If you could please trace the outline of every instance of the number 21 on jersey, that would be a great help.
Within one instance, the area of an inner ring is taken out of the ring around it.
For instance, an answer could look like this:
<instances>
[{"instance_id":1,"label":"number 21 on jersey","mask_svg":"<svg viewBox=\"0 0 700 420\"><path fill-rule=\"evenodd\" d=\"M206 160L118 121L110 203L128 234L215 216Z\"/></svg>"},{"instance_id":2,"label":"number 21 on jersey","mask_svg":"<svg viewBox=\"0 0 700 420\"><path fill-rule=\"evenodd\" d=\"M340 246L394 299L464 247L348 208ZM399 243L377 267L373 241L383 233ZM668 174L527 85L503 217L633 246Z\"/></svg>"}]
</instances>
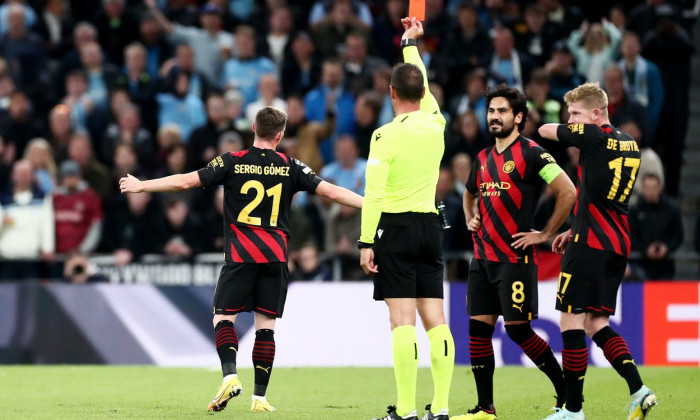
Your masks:
<instances>
[{"instance_id":1,"label":"number 21 on jersey","mask_svg":"<svg viewBox=\"0 0 700 420\"><path fill-rule=\"evenodd\" d=\"M247 194L251 189L254 190L255 195L250 203L243 208L240 212L237 219L238 222L258 226L262 225L262 221L260 217L253 217L249 214L259 206L265 196L270 197L273 199L270 217L270 226L277 226L280 202L282 194L282 184L280 183L266 190L261 182L256 180L249 180L242 185L241 190L241 194Z\"/></svg>"}]
</instances>

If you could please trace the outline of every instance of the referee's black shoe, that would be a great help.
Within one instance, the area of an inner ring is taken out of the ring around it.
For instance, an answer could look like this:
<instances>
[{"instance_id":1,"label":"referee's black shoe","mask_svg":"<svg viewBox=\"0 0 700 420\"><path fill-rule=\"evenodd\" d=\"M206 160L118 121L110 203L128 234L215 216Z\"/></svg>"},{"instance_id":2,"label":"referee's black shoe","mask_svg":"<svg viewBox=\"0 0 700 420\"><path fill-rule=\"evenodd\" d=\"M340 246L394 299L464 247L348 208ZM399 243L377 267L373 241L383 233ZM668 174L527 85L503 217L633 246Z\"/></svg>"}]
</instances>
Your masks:
<instances>
[{"instance_id":1,"label":"referee's black shoe","mask_svg":"<svg viewBox=\"0 0 700 420\"><path fill-rule=\"evenodd\" d=\"M396 413L396 406L387 406L387 414L386 416L374 419L372 420L418 420L417 413L415 409L406 416L402 417Z\"/></svg>"}]
</instances>

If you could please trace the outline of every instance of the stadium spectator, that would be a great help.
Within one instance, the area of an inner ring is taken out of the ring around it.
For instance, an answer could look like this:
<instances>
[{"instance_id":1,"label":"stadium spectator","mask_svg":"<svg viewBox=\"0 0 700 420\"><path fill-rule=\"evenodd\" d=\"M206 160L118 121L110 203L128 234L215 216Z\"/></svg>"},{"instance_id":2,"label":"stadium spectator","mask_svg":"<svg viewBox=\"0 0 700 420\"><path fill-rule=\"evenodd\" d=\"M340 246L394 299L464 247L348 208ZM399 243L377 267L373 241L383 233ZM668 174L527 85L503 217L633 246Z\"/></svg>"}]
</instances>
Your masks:
<instances>
[{"instance_id":1,"label":"stadium spectator","mask_svg":"<svg viewBox=\"0 0 700 420\"><path fill-rule=\"evenodd\" d=\"M2 68L0 72L0 113L7 113L9 106L11 93L14 92L16 87L15 84L7 70L7 63L4 59L0 58L0 65Z\"/></svg>"},{"instance_id":2,"label":"stadium spectator","mask_svg":"<svg viewBox=\"0 0 700 420\"><path fill-rule=\"evenodd\" d=\"M98 40L110 62L120 67L124 62L123 52L126 46L137 40L139 32L139 23L138 19L125 4L125 0L102 0L102 7L91 20L98 32Z\"/></svg>"},{"instance_id":3,"label":"stadium spectator","mask_svg":"<svg viewBox=\"0 0 700 420\"><path fill-rule=\"evenodd\" d=\"M65 81L65 86L66 96L62 99L61 103L69 108L71 121L71 128L75 130L88 130L88 121L94 108L94 104L88 92L88 84L86 75L84 71L78 69L67 74Z\"/></svg>"},{"instance_id":4,"label":"stadium spectator","mask_svg":"<svg viewBox=\"0 0 700 420\"><path fill-rule=\"evenodd\" d=\"M14 161L14 150L10 147L6 147L4 140L0 135L0 192L6 191L9 187L12 169L12 165Z\"/></svg>"},{"instance_id":5,"label":"stadium spectator","mask_svg":"<svg viewBox=\"0 0 700 420\"><path fill-rule=\"evenodd\" d=\"M495 35L493 39L493 53L487 56L482 63L489 70L489 85L504 83L522 90L533 68L533 62L527 55L523 54L516 50L512 30L505 28L500 28L495 30Z\"/></svg>"},{"instance_id":6,"label":"stadium spectator","mask_svg":"<svg viewBox=\"0 0 700 420\"><path fill-rule=\"evenodd\" d=\"M190 84L189 93L200 98L203 102L212 92L213 94L216 89L204 74L194 68L194 58L195 54L191 46L187 44L181 44L176 47L175 57L166 61L162 67L159 73L162 79L159 90L164 91L171 90L174 85L178 75L183 72L190 76Z\"/></svg>"},{"instance_id":7,"label":"stadium spectator","mask_svg":"<svg viewBox=\"0 0 700 420\"><path fill-rule=\"evenodd\" d=\"M620 32L625 32L627 26L627 22L626 9L622 4L616 3L610 9L608 13L608 20L620 30Z\"/></svg>"},{"instance_id":8,"label":"stadium spectator","mask_svg":"<svg viewBox=\"0 0 700 420\"><path fill-rule=\"evenodd\" d=\"M157 116L157 107L155 101L155 97L157 89L157 79L152 79L147 70L147 50L142 44L135 42L124 48L124 72L116 79L116 87L121 88L127 91L132 102L139 107L141 120L145 128L152 133L156 131L157 127L156 114Z\"/></svg>"},{"instance_id":9,"label":"stadium spectator","mask_svg":"<svg viewBox=\"0 0 700 420\"><path fill-rule=\"evenodd\" d=\"M483 135L475 113L471 111L468 111L458 115L449 134L448 144L443 158L443 162L449 162L456 155L460 153L466 153L473 160L479 152L489 144L489 139Z\"/></svg>"},{"instance_id":10,"label":"stadium spectator","mask_svg":"<svg viewBox=\"0 0 700 420\"><path fill-rule=\"evenodd\" d=\"M224 187L219 187L214 194L213 206L208 202L208 209L205 213L204 222L204 226L206 233L202 251L212 253L218 253L223 252L225 242L224 237L224 231L220 228L224 223Z\"/></svg>"},{"instance_id":11,"label":"stadium spectator","mask_svg":"<svg viewBox=\"0 0 700 420\"><path fill-rule=\"evenodd\" d=\"M619 51L619 45L622 34L614 25L606 20L602 20L604 22L589 24L587 20L582 23L580 28L571 32L568 41L568 46L574 57L576 62L577 70L584 75L589 82L602 81L605 69L615 60Z\"/></svg>"},{"instance_id":12,"label":"stadium spectator","mask_svg":"<svg viewBox=\"0 0 700 420\"><path fill-rule=\"evenodd\" d=\"M525 53L532 59L537 67L543 66L546 61L550 57L554 42L558 39L558 29L552 24L548 22L545 9L539 4L534 3L526 6L524 13L523 20L514 25L514 33L516 40L516 49Z\"/></svg>"},{"instance_id":13,"label":"stadium spectator","mask_svg":"<svg viewBox=\"0 0 700 420\"><path fill-rule=\"evenodd\" d=\"M456 17L458 26L457 30L449 32L443 43L439 57L441 67L449 76L445 87L450 91L456 91L460 89L467 89L469 78L463 76L472 73L475 68L481 64L492 51L492 44L487 31L479 21L477 8L472 2L462 2L459 6ZM473 98L480 98L485 85Z\"/></svg>"},{"instance_id":14,"label":"stadium spectator","mask_svg":"<svg viewBox=\"0 0 700 420\"><path fill-rule=\"evenodd\" d=\"M224 136L230 133L236 133L240 138L241 134L236 128L233 122L228 116L226 112L226 104L223 96L219 94L213 94L207 98L206 109L208 118L206 123L192 131L188 144L188 170L195 170L200 168L217 156L217 148L220 141Z\"/></svg>"},{"instance_id":15,"label":"stadium spectator","mask_svg":"<svg viewBox=\"0 0 700 420\"><path fill-rule=\"evenodd\" d=\"M75 27L72 32L72 38L69 40L68 49L60 58L57 71L54 77L54 85L57 85L59 98L65 92L62 92L65 76L72 70L80 69L82 65L80 52L84 45L97 42L97 31L91 23L84 21L80 21Z\"/></svg>"},{"instance_id":16,"label":"stadium spectator","mask_svg":"<svg viewBox=\"0 0 700 420\"><path fill-rule=\"evenodd\" d=\"M229 89L224 94L224 98L226 106L226 116L232 121L235 128L241 132L246 134L246 137L250 137L251 142L245 143L249 145L252 141L252 123L245 118L244 112L245 110L243 106L243 97L241 93L234 89Z\"/></svg>"},{"instance_id":17,"label":"stadium spectator","mask_svg":"<svg viewBox=\"0 0 700 420\"><path fill-rule=\"evenodd\" d=\"M314 42L320 54L324 59L333 58L338 58L345 49L345 41L348 34L356 32L363 34L368 37L371 26L358 17L355 6L358 2L352 5L352 0L332 0L328 5L328 10L323 19L317 20L313 20L313 8L310 17L310 25Z\"/></svg>"},{"instance_id":18,"label":"stadium spectator","mask_svg":"<svg viewBox=\"0 0 700 420\"><path fill-rule=\"evenodd\" d=\"M315 171L320 171L323 164L323 159L320 151L319 144L334 132L336 118L331 108L326 114L325 118L322 122L310 121L306 118L305 103L301 97L292 95L287 98L288 114L288 120L285 132L288 139L295 139L298 143L298 159L304 162Z\"/></svg>"},{"instance_id":19,"label":"stadium spectator","mask_svg":"<svg viewBox=\"0 0 700 420\"><path fill-rule=\"evenodd\" d=\"M561 102L550 97L550 81L548 73L543 69L535 69L532 74L529 81L526 86L525 93L528 99L528 108L531 110L536 110L541 116L542 123L560 123L562 120L562 107Z\"/></svg>"},{"instance_id":20,"label":"stadium spectator","mask_svg":"<svg viewBox=\"0 0 700 420\"><path fill-rule=\"evenodd\" d=\"M378 115L378 124L380 126L389 122L394 119L394 111L391 102L390 90L389 88L392 69L389 67L385 67L374 72L373 77L373 90L375 93L381 100L381 106Z\"/></svg>"},{"instance_id":21,"label":"stadium spectator","mask_svg":"<svg viewBox=\"0 0 700 420\"><path fill-rule=\"evenodd\" d=\"M13 166L11 178L12 182L11 190L0 193L0 259L4 259L0 265L0 278L4 280L20 280L25 279L38 280L40 276L40 268L38 264L40 260L50 262L54 259L55 242L54 219L52 201L50 196L45 196L37 190L33 182L33 174L31 164L25 160L18 160Z\"/></svg>"},{"instance_id":22,"label":"stadium spectator","mask_svg":"<svg viewBox=\"0 0 700 420\"><path fill-rule=\"evenodd\" d=\"M164 225L162 253L168 256L187 258L191 257L195 254L201 252L204 246L203 226L196 214L190 211L187 203L183 197L179 196L174 196L166 200L165 207L166 224ZM184 153L184 146L182 146L182 150ZM173 150L177 150L176 146Z\"/></svg>"},{"instance_id":23,"label":"stadium spectator","mask_svg":"<svg viewBox=\"0 0 700 420\"><path fill-rule=\"evenodd\" d=\"M32 111L32 103L28 97L23 91L17 90L11 94L8 113L0 118L0 130L7 145L11 143L14 148L16 156L23 156L25 148L29 141L36 137L41 137L42 133L42 126L40 122L34 115Z\"/></svg>"},{"instance_id":24,"label":"stadium spectator","mask_svg":"<svg viewBox=\"0 0 700 420\"><path fill-rule=\"evenodd\" d=\"M635 33L642 39L646 37L652 31L653 31L662 20L667 17L672 16L676 19L680 17L680 12L676 4L667 0L647 0L637 5L629 11L629 16L627 28Z\"/></svg>"},{"instance_id":25,"label":"stadium spectator","mask_svg":"<svg viewBox=\"0 0 700 420\"><path fill-rule=\"evenodd\" d=\"M364 159L368 158L372 134L380 126L379 121L379 115L382 105L383 96L372 90L368 90L358 95L355 102L354 112L355 114L355 139L358 149L359 156Z\"/></svg>"},{"instance_id":26,"label":"stadium spectator","mask_svg":"<svg viewBox=\"0 0 700 420\"><path fill-rule=\"evenodd\" d=\"M9 32L12 24L11 20L11 16L12 9L16 9L21 12L22 17L28 28L32 28L37 22L37 17L36 13L30 4L29 4L24 0L9 0L0 7L0 35L3 35Z\"/></svg>"},{"instance_id":27,"label":"stadium spectator","mask_svg":"<svg viewBox=\"0 0 700 420\"><path fill-rule=\"evenodd\" d=\"M163 173L167 172L167 157L171 149L177 145L183 143L182 140L179 127L173 123L169 123L160 127L156 136L156 149L148 169L149 169L151 173Z\"/></svg>"},{"instance_id":28,"label":"stadium spectator","mask_svg":"<svg viewBox=\"0 0 700 420\"><path fill-rule=\"evenodd\" d=\"M118 110L117 121L109 125L106 130L102 139L102 161L111 166L114 153L117 145L122 143L131 144L138 155L139 162L142 167L146 167L150 160L154 151L154 147L152 138L149 132L141 124L140 109L137 105L129 103L123 106Z\"/></svg>"},{"instance_id":29,"label":"stadium spectator","mask_svg":"<svg viewBox=\"0 0 700 420\"><path fill-rule=\"evenodd\" d=\"M321 156L325 162L330 162L332 158L333 144L332 138L336 138L342 134L354 134L354 98L352 92L346 89L344 82L342 63L335 59L326 59L323 63L321 81L319 85L305 95L304 100L304 107L308 121L322 122L326 119L329 111L335 112L335 127L332 137L325 139L321 146Z\"/></svg>"},{"instance_id":30,"label":"stadium spectator","mask_svg":"<svg viewBox=\"0 0 700 420\"><path fill-rule=\"evenodd\" d=\"M356 95L365 90L371 88L373 83L372 76L375 71L388 65L384 59L369 55L368 50L367 39L363 33L352 32L345 37L344 68L344 78L347 87Z\"/></svg>"},{"instance_id":31,"label":"stadium spectator","mask_svg":"<svg viewBox=\"0 0 700 420\"><path fill-rule=\"evenodd\" d=\"M660 71L665 91L664 102L659 120L659 125L652 146L660 155L665 165L666 174L665 193L673 197L678 195L682 162L682 155L685 145L689 119L689 110L691 67L691 57L695 49L693 43L686 32L682 29L678 23L667 16L659 21L653 32L647 35L643 46L642 55L657 65Z\"/></svg>"},{"instance_id":32,"label":"stadium spectator","mask_svg":"<svg viewBox=\"0 0 700 420\"><path fill-rule=\"evenodd\" d=\"M224 61L231 56L234 45L234 37L223 29L221 16L223 12L219 7L212 3L207 3L201 7L199 21L201 28L193 26L185 26L180 23L172 22L158 9L157 0L144 0L149 10L169 37L170 41L174 43L187 43L195 53L194 58L194 68L206 77L209 82L218 83L221 79L221 72Z\"/></svg>"},{"instance_id":33,"label":"stadium spectator","mask_svg":"<svg viewBox=\"0 0 700 420\"><path fill-rule=\"evenodd\" d=\"M641 180L647 173L655 174L659 179L662 185L664 184L664 169L662 161L656 152L650 147L643 147L639 142L641 135L641 131L634 121L628 120L619 126L620 130L627 133L636 140L641 152L641 159L636 176L637 182L635 182L630 199L630 205L636 204L637 200L642 194L642 184Z\"/></svg>"},{"instance_id":34,"label":"stadium spectator","mask_svg":"<svg viewBox=\"0 0 700 420\"><path fill-rule=\"evenodd\" d=\"M328 264L322 261L320 257L318 248L312 244L306 244L300 248L297 254L297 258L291 264L293 267L290 274L290 281L324 281L332 279L332 272Z\"/></svg>"},{"instance_id":35,"label":"stadium spectator","mask_svg":"<svg viewBox=\"0 0 700 420\"><path fill-rule=\"evenodd\" d=\"M658 67L652 62L640 56L641 46L639 36L633 32L627 32L623 35L620 47L622 57L618 63L624 74L624 86L627 94L645 108L649 117L649 131L648 136L651 140L655 136L664 100L664 87Z\"/></svg>"},{"instance_id":36,"label":"stadium spectator","mask_svg":"<svg viewBox=\"0 0 700 420\"><path fill-rule=\"evenodd\" d=\"M87 42L80 48L80 57L83 69L86 71L88 79L88 93L96 107L102 112L106 112L108 105L109 97L109 93L113 88L116 82L119 72L113 65L105 63L102 49L98 43L94 42Z\"/></svg>"},{"instance_id":37,"label":"stadium spectator","mask_svg":"<svg viewBox=\"0 0 700 420\"><path fill-rule=\"evenodd\" d=\"M560 40L554 44L551 58L545 63L545 69L550 76L550 86L551 94L554 99L561 100L566 92L585 82L585 76L579 73L574 66L574 59L566 41Z\"/></svg>"},{"instance_id":38,"label":"stadium spectator","mask_svg":"<svg viewBox=\"0 0 700 420\"><path fill-rule=\"evenodd\" d=\"M484 68L478 68L465 75L463 79L463 84L459 93L453 95L449 103L449 110L451 115L455 116L455 122L458 118L458 116L470 111L474 113L478 124L479 130L486 136L488 132L486 125L486 108L485 101L482 94L486 87L488 74Z\"/></svg>"},{"instance_id":39,"label":"stadium spectator","mask_svg":"<svg viewBox=\"0 0 700 420\"><path fill-rule=\"evenodd\" d=\"M44 48L50 59L55 60L61 59L63 55L71 49L71 45L73 29L73 21L70 16L69 11L64 0L45 0L42 12L38 17L36 24L32 30L44 40ZM0 10L0 17L2 13Z\"/></svg>"},{"instance_id":40,"label":"stadium spectator","mask_svg":"<svg viewBox=\"0 0 700 420\"><path fill-rule=\"evenodd\" d=\"M258 43L260 46L259 51L261 55L270 57L273 62L276 66L279 73L285 60L291 53L290 48L294 34L294 23L292 13L289 7L285 6L273 7L269 16L269 29L263 35Z\"/></svg>"},{"instance_id":41,"label":"stadium spectator","mask_svg":"<svg viewBox=\"0 0 700 420\"><path fill-rule=\"evenodd\" d=\"M624 75L622 70L616 64L612 64L605 70L604 81L604 88L608 96L608 113L612 124L619 127L624 122L630 120L634 121L641 130L641 137L638 141L642 147L648 147L651 143L651 131L649 127L649 117L645 108L639 103L627 94L624 87Z\"/></svg>"},{"instance_id":42,"label":"stadium spectator","mask_svg":"<svg viewBox=\"0 0 700 420\"><path fill-rule=\"evenodd\" d=\"M55 222L56 242L55 251L59 254L77 253L84 254L89 254L96 249L101 239L103 214L101 200L83 179L80 167L76 161L66 160L60 165L60 185L53 196L53 202Z\"/></svg>"},{"instance_id":43,"label":"stadium spectator","mask_svg":"<svg viewBox=\"0 0 700 420\"><path fill-rule=\"evenodd\" d=\"M583 20L583 14L579 8L566 2L564 5L560 0L537 0L537 3L544 8L547 14L547 21L557 25L560 34L567 34L579 26Z\"/></svg>"},{"instance_id":44,"label":"stadium spectator","mask_svg":"<svg viewBox=\"0 0 700 420\"><path fill-rule=\"evenodd\" d=\"M443 230L443 248L445 255L445 264L449 279L466 279L468 275L469 265L467 260L458 255L472 250L471 234L468 230L465 221L462 197L455 188L458 182L453 175L453 169L446 167L441 167L436 189L436 202L442 202L450 228ZM464 168L464 164L471 165L471 159L465 154L461 154L454 157L458 160L457 166L462 166L459 170L463 176L466 173L468 179L470 167ZM466 183L466 178L463 184L459 183L463 193Z\"/></svg>"},{"instance_id":45,"label":"stadium spectator","mask_svg":"<svg viewBox=\"0 0 700 420\"><path fill-rule=\"evenodd\" d=\"M144 13L141 17L139 27L139 41L144 47L146 51L146 60L145 71L149 76L151 80L156 81L159 75L159 71L164 62L173 56L173 49L171 45L164 36L162 28L152 13Z\"/></svg>"},{"instance_id":46,"label":"stadium spectator","mask_svg":"<svg viewBox=\"0 0 700 420\"><path fill-rule=\"evenodd\" d=\"M183 140L188 140L191 132L197 127L202 126L206 121L205 107L200 98L190 93L189 94L190 78L186 73L179 73L176 79L173 93L161 93L156 96L158 107L158 125L161 126L165 124L172 123L177 124L180 129Z\"/></svg>"},{"instance_id":47,"label":"stadium spectator","mask_svg":"<svg viewBox=\"0 0 700 420\"><path fill-rule=\"evenodd\" d=\"M321 62L315 54L315 47L311 38L307 32L298 32L291 42L291 55L286 56L281 67L282 88L285 97L294 94L305 94L317 85L321 75Z\"/></svg>"},{"instance_id":48,"label":"stadium spectator","mask_svg":"<svg viewBox=\"0 0 700 420\"><path fill-rule=\"evenodd\" d=\"M40 70L44 68L46 57L41 38L28 30L25 20L25 10L21 4L15 2L8 4L7 13L8 30L0 38L0 53L4 59L13 64L10 69L16 84L26 90L36 89L35 84L43 74Z\"/></svg>"},{"instance_id":49,"label":"stadium spectator","mask_svg":"<svg viewBox=\"0 0 700 420\"><path fill-rule=\"evenodd\" d=\"M67 156L67 151L71 136L73 132L70 115L70 110L66 105L60 104L54 107L50 112L48 116L48 139L52 146L54 158L58 162L65 160Z\"/></svg>"},{"instance_id":50,"label":"stadium spectator","mask_svg":"<svg viewBox=\"0 0 700 420\"><path fill-rule=\"evenodd\" d=\"M325 236L324 247L326 255L330 258L337 259L340 265L342 280L358 280L367 278L362 271L361 267L357 264L360 254L356 242L360 234L361 222L361 215L360 210L338 205L332 204L327 211L325 215Z\"/></svg>"},{"instance_id":51,"label":"stadium spectator","mask_svg":"<svg viewBox=\"0 0 700 420\"><path fill-rule=\"evenodd\" d=\"M401 0L388 0L379 14L374 16L372 27L372 39L374 51L377 56L386 58L392 63L396 62L401 59L400 52L400 39L403 32L403 28L399 20L407 14L405 1Z\"/></svg>"},{"instance_id":52,"label":"stadium spectator","mask_svg":"<svg viewBox=\"0 0 700 420\"><path fill-rule=\"evenodd\" d=\"M56 184L57 172L56 163L54 159L51 146L49 142L43 138L34 138L28 143L24 154L23 159L29 161L33 169L34 179L35 184L40 192L45 195L52 193Z\"/></svg>"},{"instance_id":53,"label":"stadium spectator","mask_svg":"<svg viewBox=\"0 0 700 420\"><path fill-rule=\"evenodd\" d=\"M239 25L236 30L235 34L236 56L226 61L223 68L221 79L221 87L224 89L237 89L243 96L243 105L246 106L258 99L258 83L261 76L267 73L276 73L277 69L275 65L269 58L256 55L256 47L255 30L253 27L245 25Z\"/></svg>"},{"instance_id":54,"label":"stadium spectator","mask_svg":"<svg viewBox=\"0 0 700 420\"><path fill-rule=\"evenodd\" d=\"M320 176L327 181L350 190L358 194L363 195L364 191L364 177L367 160L358 157L358 148L354 138L348 135L344 135L337 140L335 146L334 161L324 166L320 172Z\"/></svg>"},{"instance_id":55,"label":"stadium spectator","mask_svg":"<svg viewBox=\"0 0 700 420\"><path fill-rule=\"evenodd\" d=\"M349 18L358 25L368 28L372 27L374 19L371 10L363 0L316 0L312 6L308 16L309 26L313 28L328 22L334 18L338 4L342 4L343 10L348 10L351 16Z\"/></svg>"},{"instance_id":56,"label":"stadium spectator","mask_svg":"<svg viewBox=\"0 0 700 420\"><path fill-rule=\"evenodd\" d=\"M677 206L669 199L663 195L663 185L658 176L652 173L646 173L640 180L642 184L642 194L636 204L630 208L629 221L632 250L641 252L642 258L632 259L631 263L636 263L642 267L648 279L654 280L673 279L675 275L675 263L672 253L679 248L683 240L683 228L681 214Z\"/></svg>"},{"instance_id":57,"label":"stadium spectator","mask_svg":"<svg viewBox=\"0 0 700 420\"><path fill-rule=\"evenodd\" d=\"M103 200L109 199L115 187L111 184L111 179L109 169L95 158L89 134L82 132L71 134L67 152L67 158L74 161L78 164L83 178L89 187Z\"/></svg>"},{"instance_id":58,"label":"stadium spectator","mask_svg":"<svg viewBox=\"0 0 700 420\"><path fill-rule=\"evenodd\" d=\"M245 114L248 121L254 121L255 116L259 110L267 106L272 106L280 109L286 112L287 108L286 102L279 96L281 88L277 75L273 73L265 73L260 76L258 80L257 95L258 99L246 106Z\"/></svg>"},{"instance_id":59,"label":"stadium spectator","mask_svg":"<svg viewBox=\"0 0 700 420\"><path fill-rule=\"evenodd\" d=\"M143 173L143 171L139 164L138 157L133 145L129 143L125 143L119 142L114 149L113 161L113 165L111 173L112 178L110 184L114 192L118 192L117 187L119 179L128 174L138 175Z\"/></svg>"},{"instance_id":60,"label":"stadium spectator","mask_svg":"<svg viewBox=\"0 0 700 420\"><path fill-rule=\"evenodd\" d=\"M163 209L150 193L140 194L117 195L113 201L107 206L110 210L106 214L100 250L112 254L116 265L121 266L131 262L145 254L162 252L162 233L165 222Z\"/></svg>"}]
</instances>

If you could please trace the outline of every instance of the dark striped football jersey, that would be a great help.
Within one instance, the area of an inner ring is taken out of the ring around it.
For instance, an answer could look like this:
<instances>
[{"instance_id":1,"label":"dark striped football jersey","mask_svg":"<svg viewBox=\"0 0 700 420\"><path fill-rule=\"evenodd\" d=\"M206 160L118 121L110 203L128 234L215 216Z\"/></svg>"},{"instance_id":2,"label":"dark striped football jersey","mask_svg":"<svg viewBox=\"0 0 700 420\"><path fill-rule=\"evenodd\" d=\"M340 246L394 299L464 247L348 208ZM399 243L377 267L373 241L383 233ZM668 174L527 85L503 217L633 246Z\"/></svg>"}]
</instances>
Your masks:
<instances>
[{"instance_id":1,"label":"dark striped football jersey","mask_svg":"<svg viewBox=\"0 0 700 420\"><path fill-rule=\"evenodd\" d=\"M288 220L293 195L298 191L307 191L313 193L322 180L305 164L285 154L269 149L261 149L252 147L247 150L229 153L216 157L204 168L198 171L202 186L222 185L224 189L224 237L226 262L262 263L287 261L289 231Z\"/></svg>"},{"instance_id":2,"label":"dark striped football jersey","mask_svg":"<svg viewBox=\"0 0 700 420\"><path fill-rule=\"evenodd\" d=\"M611 251L628 258L630 250L630 230L628 221L629 201L641 160L641 154L637 144L631 136L610 125L599 126L594 124L570 124L557 127L557 138L566 145L575 146L581 150L579 161L577 181L577 201L574 207L574 219L572 225L572 240L592 248Z\"/></svg>"},{"instance_id":3,"label":"dark striped football jersey","mask_svg":"<svg viewBox=\"0 0 700 420\"><path fill-rule=\"evenodd\" d=\"M495 145L483 150L478 154L466 186L467 190L478 197L478 211L481 218L481 229L473 233L475 258L498 262L519 262L537 264L536 250L531 246L524 249L514 249L511 245L514 240L512 236L518 232L528 232L533 228L535 211L545 182L540 175L540 171L549 164L556 164L555 160L547 151L532 140L520 136L503 151L499 154Z\"/></svg>"}]
</instances>

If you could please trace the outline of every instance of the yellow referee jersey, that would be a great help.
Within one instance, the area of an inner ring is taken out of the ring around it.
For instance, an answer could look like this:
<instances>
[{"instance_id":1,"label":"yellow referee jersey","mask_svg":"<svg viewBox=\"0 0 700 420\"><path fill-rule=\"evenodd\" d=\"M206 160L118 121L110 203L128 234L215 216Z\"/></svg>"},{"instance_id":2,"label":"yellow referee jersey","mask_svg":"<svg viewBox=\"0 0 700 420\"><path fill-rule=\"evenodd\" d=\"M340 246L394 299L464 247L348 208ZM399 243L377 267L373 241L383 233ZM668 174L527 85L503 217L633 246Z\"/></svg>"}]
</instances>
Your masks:
<instances>
[{"instance_id":1,"label":"yellow referee jersey","mask_svg":"<svg viewBox=\"0 0 700 420\"><path fill-rule=\"evenodd\" d=\"M429 91L426 71L416 46L403 47L404 62L417 65L423 74L425 94L420 103L420 110L398 115L392 121L375 130L372 137L365 175L366 182L361 221L361 231L360 242L373 243L378 223L382 213L402 213L407 212L436 213L435 198L440 162L444 152L444 142L445 120L434 97Z\"/></svg>"}]
</instances>

